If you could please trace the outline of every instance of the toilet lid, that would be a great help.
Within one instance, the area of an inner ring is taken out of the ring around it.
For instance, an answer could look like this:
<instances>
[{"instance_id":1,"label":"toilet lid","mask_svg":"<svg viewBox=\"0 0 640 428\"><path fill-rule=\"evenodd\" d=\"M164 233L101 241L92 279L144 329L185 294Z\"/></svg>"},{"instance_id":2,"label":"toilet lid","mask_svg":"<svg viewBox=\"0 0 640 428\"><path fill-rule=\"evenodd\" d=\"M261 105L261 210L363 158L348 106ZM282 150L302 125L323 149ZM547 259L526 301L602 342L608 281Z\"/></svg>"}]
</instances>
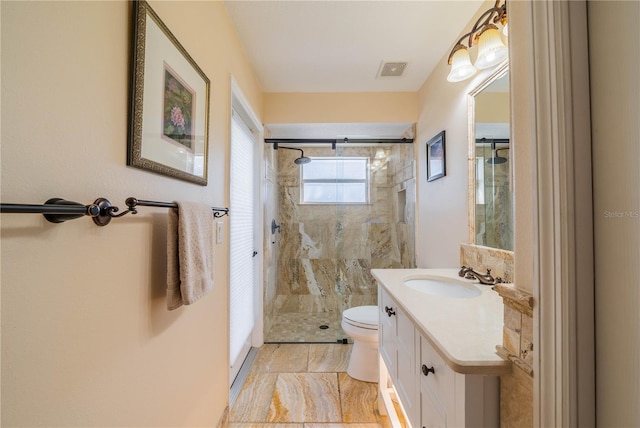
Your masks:
<instances>
[{"instance_id":1,"label":"toilet lid","mask_svg":"<svg viewBox=\"0 0 640 428\"><path fill-rule=\"evenodd\" d=\"M377 329L379 321L378 310L378 306L359 306L348 309L343 312L343 317L345 321L352 325L369 329Z\"/></svg>"}]
</instances>

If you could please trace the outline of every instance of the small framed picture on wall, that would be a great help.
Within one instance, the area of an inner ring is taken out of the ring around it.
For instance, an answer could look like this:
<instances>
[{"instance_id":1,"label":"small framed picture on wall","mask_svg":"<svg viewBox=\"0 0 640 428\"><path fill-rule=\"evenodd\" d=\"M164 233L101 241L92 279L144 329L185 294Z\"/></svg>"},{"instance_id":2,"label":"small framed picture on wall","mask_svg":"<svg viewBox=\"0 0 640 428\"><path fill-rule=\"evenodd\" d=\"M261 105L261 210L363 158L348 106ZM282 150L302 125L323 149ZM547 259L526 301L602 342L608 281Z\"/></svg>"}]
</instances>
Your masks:
<instances>
[{"instance_id":1,"label":"small framed picture on wall","mask_svg":"<svg viewBox=\"0 0 640 428\"><path fill-rule=\"evenodd\" d=\"M446 175L445 139L445 131L443 130L426 143L427 175L427 181L433 181Z\"/></svg>"}]
</instances>

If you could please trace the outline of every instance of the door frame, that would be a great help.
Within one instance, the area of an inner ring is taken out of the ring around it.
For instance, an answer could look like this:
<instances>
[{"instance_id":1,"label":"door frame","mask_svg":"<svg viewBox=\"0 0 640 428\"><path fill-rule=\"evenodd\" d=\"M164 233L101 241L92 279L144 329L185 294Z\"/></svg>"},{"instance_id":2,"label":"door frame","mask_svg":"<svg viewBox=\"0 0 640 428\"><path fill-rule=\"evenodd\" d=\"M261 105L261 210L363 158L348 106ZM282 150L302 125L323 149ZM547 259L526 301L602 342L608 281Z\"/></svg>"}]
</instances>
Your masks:
<instances>
[{"instance_id":1,"label":"door frame","mask_svg":"<svg viewBox=\"0 0 640 428\"><path fill-rule=\"evenodd\" d=\"M525 242L525 252L530 253L532 261L517 262L524 253L516 249L516 276L532 283L534 299L534 426L595 426L595 357L593 216L587 14L585 0L563 1L542 1L510 2L510 20L516 21L521 38L517 47L510 43L512 52L520 61L514 61L513 67L520 67L521 81L512 80L513 100L530 100L528 116L513 126L521 126L522 141L529 149L524 157L530 174L523 182L531 181L531 200L519 203L530 207L529 225L520 224L522 232L529 226L530 242Z\"/></svg>"},{"instance_id":2,"label":"door frame","mask_svg":"<svg viewBox=\"0 0 640 428\"><path fill-rule=\"evenodd\" d=\"M262 160L264 155L264 148L262 142L264 135L264 129L261 122L248 101L235 78L231 74L230 79L231 90L229 116L229 144L231 144L231 123L233 119L232 112L234 110L239 113L244 121L250 128L255 137L254 160L255 181L254 186L254 249L257 253L254 262L254 276L256 289L254 303L254 309L255 323L250 340L250 347L260 347L264 343L263 330L263 250L264 216L262 208L264 181L264 168ZM228 362L227 367L231 366L229 351L227 357ZM229 388L234 380L230 375L229 382ZM230 316L229 312L227 329L229 331ZM229 253L229 264L231 264L231 257Z\"/></svg>"}]
</instances>

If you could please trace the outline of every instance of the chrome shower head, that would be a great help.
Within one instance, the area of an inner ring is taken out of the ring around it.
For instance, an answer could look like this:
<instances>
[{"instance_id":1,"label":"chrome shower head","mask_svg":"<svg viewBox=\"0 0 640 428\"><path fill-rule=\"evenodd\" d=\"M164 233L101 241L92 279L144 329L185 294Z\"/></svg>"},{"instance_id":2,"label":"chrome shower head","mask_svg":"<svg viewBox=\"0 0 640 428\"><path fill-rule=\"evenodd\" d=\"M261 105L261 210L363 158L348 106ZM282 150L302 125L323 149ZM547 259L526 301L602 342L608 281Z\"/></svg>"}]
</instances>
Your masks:
<instances>
[{"instance_id":1,"label":"chrome shower head","mask_svg":"<svg viewBox=\"0 0 640 428\"><path fill-rule=\"evenodd\" d=\"M507 158L506 158L498 156L487 159L486 162L488 164L502 164L507 162Z\"/></svg>"},{"instance_id":2,"label":"chrome shower head","mask_svg":"<svg viewBox=\"0 0 640 428\"><path fill-rule=\"evenodd\" d=\"M495 149L493 157L487 159L486 162L488 164L501 164L505 163L509 160L508 159L504 157L498 155L498 151L503 150L509 150L508 146L507 148L505 148Z\"/></svg>"},{"instance_id":3,"label":"chrome shower head","mask_svg":"<svg viewBox=\"0 0 640 428\"><path fill-rule=\"evenodd\" d=\"M311 162L311 158L302 156L300 157L295 159L294 162L294 163L299 165L304 164L310 163Z\"/></svg>"},{"instance_id":4,"label":"chrome shower head","mask_svg":"<svg viewBox=\"0 0 640 428\"><path fill-rule=\"evenodd\" d=\"M284 147L280 146L276 143L275 142L273 146L275 150L281 149L294 150L300 151L301 153L300 157L295 159L294 163L298 165L306 164L310 162L311 162L311 158L307 157L304 156L304 153L302 149L298 148Z\"/></svg>"}]
</instances>

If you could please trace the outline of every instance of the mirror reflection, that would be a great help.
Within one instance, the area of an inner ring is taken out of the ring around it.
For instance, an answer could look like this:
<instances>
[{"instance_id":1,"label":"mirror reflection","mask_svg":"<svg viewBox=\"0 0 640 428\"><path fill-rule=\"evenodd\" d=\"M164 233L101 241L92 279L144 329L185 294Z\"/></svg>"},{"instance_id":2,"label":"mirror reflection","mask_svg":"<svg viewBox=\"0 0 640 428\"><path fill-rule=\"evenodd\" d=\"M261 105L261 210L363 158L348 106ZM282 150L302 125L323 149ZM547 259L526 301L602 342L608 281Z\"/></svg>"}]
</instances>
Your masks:
<instances>
[{"instance_id":1,"label":"mirror reflection","mask_svg":"<svg viewBox=\"0 0 640 428\"><path fill-rule=\"evenodd\" d=\"M509 86L509 77L507 70L474 95L474 137L475 169L475 217L474 234L475 244L513 251L513 201L510 183L511 175L511 164Z\"/></svg>"}]
</instances>

